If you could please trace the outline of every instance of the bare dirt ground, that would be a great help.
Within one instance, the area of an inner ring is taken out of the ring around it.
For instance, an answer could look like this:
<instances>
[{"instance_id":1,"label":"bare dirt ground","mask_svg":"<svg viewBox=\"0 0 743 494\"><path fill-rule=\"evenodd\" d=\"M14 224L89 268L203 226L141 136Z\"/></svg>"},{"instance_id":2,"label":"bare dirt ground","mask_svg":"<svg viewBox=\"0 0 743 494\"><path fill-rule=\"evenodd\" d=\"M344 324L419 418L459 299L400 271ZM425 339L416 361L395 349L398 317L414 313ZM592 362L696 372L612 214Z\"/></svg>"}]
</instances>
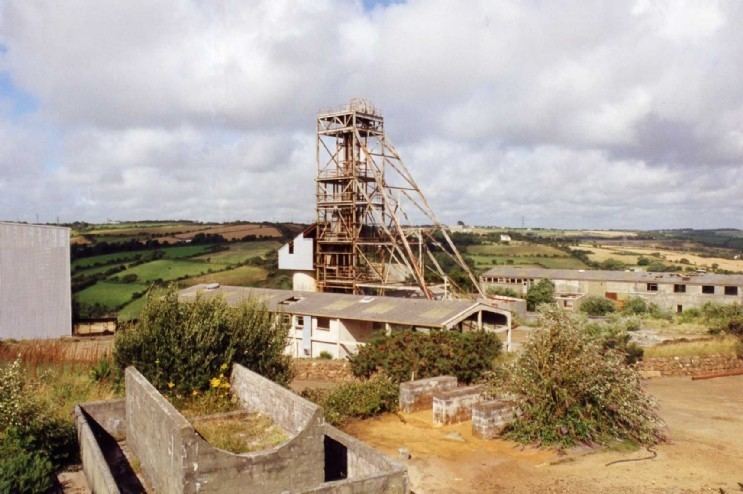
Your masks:
<instances>
[{"instance_id":1,"label":"bare dirt ground","mask_svg":"<svg viewBox=\"0 0 743 494\"><path fill-rule=\"evenodd\" d=\"M650 456L644 449L629 452L574 450L563 456L552 450L524 447L505 440L481 440L471 435L469 422L441 427L432 427L430 410L402 416L387 415L377 419L355 422L346 427L346 431L394 457L399 457L398 448L405 448L412 454L408 464L412 490L417 493L459 493L482 492L525 493L730 493L743 491L738 483L743 481L743 376L693 382L688 378L662 378L646 382L647 388L659 401L661 414L668 427L669 441L657 447L657 459L623 463L606 466L611 461Z\"/></svg>"}]
</instances>

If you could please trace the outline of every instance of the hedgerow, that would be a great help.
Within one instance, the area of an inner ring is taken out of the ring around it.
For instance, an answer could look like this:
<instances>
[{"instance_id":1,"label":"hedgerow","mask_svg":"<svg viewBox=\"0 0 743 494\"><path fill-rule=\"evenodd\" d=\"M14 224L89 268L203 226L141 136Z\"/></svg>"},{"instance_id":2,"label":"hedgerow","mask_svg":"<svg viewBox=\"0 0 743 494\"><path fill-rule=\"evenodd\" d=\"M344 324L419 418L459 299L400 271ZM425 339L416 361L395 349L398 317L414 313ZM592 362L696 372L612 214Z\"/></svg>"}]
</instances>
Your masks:
<instances>
[{"instance_id":1,"label":"hedgerow","mask_svg":"<svg viewBox=\"0 0 743 494\"><path fill-rule=\"evenodd\" d=\"M387 336L380 336L360 349L356 355L350 358L351 370L356 377L368 378L381 371L396 383L441 375L452 375L457 377L460 382L470 383L478 379L487 371L492 369L494 360L501 351L501 343L495 334L480 331L463 333L452 331L437 331L430 334L411 331L403 331Z\"/></svg>"}]
</instances>

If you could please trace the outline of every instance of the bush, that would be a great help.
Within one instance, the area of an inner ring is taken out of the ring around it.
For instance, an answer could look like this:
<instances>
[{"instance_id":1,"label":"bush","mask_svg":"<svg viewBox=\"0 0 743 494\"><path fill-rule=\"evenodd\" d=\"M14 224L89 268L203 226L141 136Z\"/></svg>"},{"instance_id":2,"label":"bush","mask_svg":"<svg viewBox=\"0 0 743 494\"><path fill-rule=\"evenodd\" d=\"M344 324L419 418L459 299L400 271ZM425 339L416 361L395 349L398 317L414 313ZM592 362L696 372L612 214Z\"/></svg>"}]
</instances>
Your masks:
<instances>
[{"instance_id":1,"label":"bush","mask_svg":"<svg viewBox=\"0 0 743 494\"><path fill-rule=\"evenodd\" d=\"M366 418L389 412L393 412L397 410L399 395L399 387L387 377L382 375L377 375L368 380L361 382L354 382L343 384L332 390L305 390L302 395L323 407L326 421L334 425L341 425L350 418Z\"/></svg>"},{"instance_id":2,"label":"bush","mask_svg":"<svg viewBox=\"0 0 743 494\"><path fill-rule=\"evenodd\" d=\"M522 298L515 290L511 288L505 287L489 286L486 291L487 295L496 296L503 296L515 298Z\"/></svg>"},{"instance_id":3,"label":"bush","mask_svg":"<svg viewBox=\"0 0 743 494\"><path fill-rule=\"evenodd\" d=\"M615 311L615 306L612 301L600 296L586 296L581 302L579 310L591 316L604 316Z\"/></svg>"},{"instance_id":4,"label":"bush","mask_svg":"<svg viewBox=\"0 0 743 494\"><path fill-rule=\"evenodd\" d=\"M511 370L505 389L514 394L520 414L509 427L508 436L522 442L569 446L579 443L606 443L614 439L629 440L642 444L653 444L663 439L654 401L643 391L637 371L625 363L625 355L620 352L605 349L582 326L582 322L558 308L544 308L542 312L543 329L535 333L525 345L519 358Z\"/></svg>"},{"instance_id":5,"label":"bush","mask_svg":"<svg viewBox=\"0 0 743 494\"><path fill-rule=\"evenodd\" d=\"M54 467L47 457L40 452L26 450L12 439L5 437L0 442L0 492L7 493L42 494L50 491L54 484L53 476L54 472Z\"/></svg>"},{"instance_id":6,"label":"bush","mask_svg":"<svg viewBox=\"0 0 743 494\"><path fill-rule=\"evenodd\" d=\"M528 310L532 311L536 310L539 305L544 304L550 304L554 303L554 294L555 288L553 282L547 279L543 279L528 288L526 297Z\"/></svg>"},{"instance_id":7,"label":"bush","mask_svg":"<svg viewBox=\"0 0 743 494\"><path fill-rule=\"evenodd\" d=\"M452 331L439 331L428 334L410 331L402 331L389 336L381 336L361 348L357 354L350 359L352 373L358 377L368 378L381 370L396 383L441 375L452 375L457 377L460 382L470 383L476 380L485 372L492 369L494 359L501 351L501 344L496 335L482 331L463 333Z\"/></svg>"},{"instance_id":8,"label":"bush","mask_svg":"<svg viewBox=\"0 0 743 494\"><path fill-rule=\"evenodd\" d=\"M115 362L120 369L133 365L159 390L169 389L185 393L209 388L210 379L220 373L223 365L238 363L272 380L285 385L290 382L292 375L291 358L283 354L287 341L289 328L257 301L249 301L233 309L220 297L207 298L199 297L193 302L179 302L176 290L171 287L164 296L148 296L137 325L126 331L117 334L114 351Z\"/></svg>"},{"instance_id":9,"label":"bush","mask_svg":"<svg viewBox=\"0 0 743 494\"><path fill-rule=\"evenodd\" d=\"M41 411L28 422L21 425L11 427L5 431L5 437L29 452L33 452L42 455L50 462L55 470L78 461L78 451L76 430L73 424L49 414L48 411Z\"/></svg>"},{"instance_id":10,"label":"bush","mask_svg":"<svg viewBox=\"0 0 743 494\"><path fill-rule=\"evenodd\" d=\"M631 297L623 304L622 313L639 315L648 313L650 309L650 304L644 299L640 297Z\"/></svg>"},{"instance_id":11,"label":"bush","mask_svg":"<svg viewBox=\"0 0 743 494\"><path fill-rule=\"evenodd\" d=\"M327 351L321 351L319 355L320 360L321 359L330 360L333 358L331 353Z\"/></svg>"}]
</instances>

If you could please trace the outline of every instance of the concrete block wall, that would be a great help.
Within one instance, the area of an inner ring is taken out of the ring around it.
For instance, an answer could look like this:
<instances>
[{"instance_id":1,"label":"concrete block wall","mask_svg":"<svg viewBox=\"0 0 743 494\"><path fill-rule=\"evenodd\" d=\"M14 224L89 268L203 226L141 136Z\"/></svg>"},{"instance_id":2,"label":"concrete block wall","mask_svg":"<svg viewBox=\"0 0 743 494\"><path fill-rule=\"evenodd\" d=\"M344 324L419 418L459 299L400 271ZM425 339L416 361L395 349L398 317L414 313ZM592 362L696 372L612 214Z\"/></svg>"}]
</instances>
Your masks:
<instances>
[{"instance_id":1,"label":"concrete block wall","mask_svg":"<svg viewBox=\"0 0 743 494\"><path fill-rule=\"evenodd\" d=\"M472 410L472 406L482 400L483 387L479 385L462 387L452 390L435 392L433 396L433 423L436 425L445 425L465 421L471 418Z\"/></svg>"},{"instance_id":2,"label":"concrete block wall","mask_svg":"<svg viewBox=\"0 0 743 494\"><path fill-rule=\"evenodd\" d=\"M193 427L135 368L126 369L126 399L84 404L76 407L76 420L85 474L95 493L117 493L128 490L116 484L118 478L101 447L101 441L115 443L124 440L140 464L143 476L153 491L177 494L258 492L267 494L315 492L320 493L356 494L367 493L403 494L408 492L407 469L357 440L324 423L322 412L320 408L276 384L237 365L233 370L233 391L248 409L266 414L293 436L287 441L271 449L237 455L215 448L202 439ZM347 479L324 483L326 435L346 449Z\"/></svg>"},{"instance_id":3,"label":"concrete block wall","mask_svg":"<svg viewBox=\"0 0 743 494\"><path fill-rule=\"evenodd\" d=\"M187 478L187 472L192 471L198 451L198 438L191 424L133 367L128 367L125 373L126 396L127 440L130 449L139 459L143 475L147 481L156 491L177 494L195 492L196 488L191 478Z\"/></svg>"},{"instance_id":4,"label":"concrete block wall","mask_svg":"<svg viewBox=\"0 0 743 494\"><path fill-rule=\"evenodd\" d=\"M512 401L495 399L497 400L484 401L474 404L471 409L472 431L473 435L486 439L490 439L500 435L506 425L507 425L514 419L515 407Z\"/></svg>"},{"instance_id":5,"label":"concrete block wall","mask_svg":"<svg viewBox=\"0 0 743 494\"><path fill-rule=\"evenodd\" d=\"M423 410L431 408L433 400L433 394L437 392L451 390L457 388L457 378L453 376L436 376L438 377L429 378L406 382L400 384L399 399L399 409L404 413L411 413L418 410Z\"/></svg>"},{"instance_id":6,"label":"concrete block wall","mask_svg":"<svg viewBox=\"0 0 743 494\"><path fill-rule=\"evenodd\" d=\"M129 368L126 373L126 386L127 440L131 449L139 458L145 478L157 491L177 494L204 493L237 493L252 489L267 494L299 491L322 483L324 479L323 420L320 408L270 381L236 365L233 371L233 391L247 408L267 415L294 437L273 448L252 453L234 454L215 448L201 438L190 423L135 369Z\"/></svg>"},{"instance_id":7,"label":"concrete block wall","mask_svg":"<svg viewBox=\"0 0 743 494\"><path fill-rule=\"evenodd\" d=\"M329 494L377 494L406 494L409 489L406 467L391 460L360 441L327 424L324 427L324 434L347 447L348 461L348 478L340 481L328 482L317 488L305 492Z\"/></svg>"},{"instance_id":8,"label":"concrete block wall","mask_svg":"<svg viewBox=\"0 0 743 494\"><path fill-rule=\"evenodd\" d=\"M120 491L104 455L99 442L93 430L92 419L79 405L75 407L74 416L80 452L80 456L86 478L91 491L95 493L112 494L119 494Z\"/></svg>"}]
</instances>

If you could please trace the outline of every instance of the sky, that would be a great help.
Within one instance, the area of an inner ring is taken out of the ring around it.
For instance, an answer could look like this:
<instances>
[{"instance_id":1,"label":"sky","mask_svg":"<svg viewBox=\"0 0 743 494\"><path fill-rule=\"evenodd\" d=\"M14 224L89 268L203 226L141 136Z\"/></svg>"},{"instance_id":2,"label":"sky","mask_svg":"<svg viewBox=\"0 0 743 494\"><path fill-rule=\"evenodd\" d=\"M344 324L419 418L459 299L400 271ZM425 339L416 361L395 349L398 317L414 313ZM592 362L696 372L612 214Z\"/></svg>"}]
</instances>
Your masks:
<instances>
[{"instance_id":1,"label":"sky","mask_svg":"<svg viewBox=\"0 0 743 494\"><path fill-rule=\"evenodd\" d=\"M156 219L312 221L314 215L315 121L317 111L342 105L354 97L365 97L383 111L386 131L442 222L452 223L568 228L743 228L743 1L469 1L273 0L204 2L200 0L54 1L0 0L0 220L56 222Z\"/></svg>"}]
</instances>

